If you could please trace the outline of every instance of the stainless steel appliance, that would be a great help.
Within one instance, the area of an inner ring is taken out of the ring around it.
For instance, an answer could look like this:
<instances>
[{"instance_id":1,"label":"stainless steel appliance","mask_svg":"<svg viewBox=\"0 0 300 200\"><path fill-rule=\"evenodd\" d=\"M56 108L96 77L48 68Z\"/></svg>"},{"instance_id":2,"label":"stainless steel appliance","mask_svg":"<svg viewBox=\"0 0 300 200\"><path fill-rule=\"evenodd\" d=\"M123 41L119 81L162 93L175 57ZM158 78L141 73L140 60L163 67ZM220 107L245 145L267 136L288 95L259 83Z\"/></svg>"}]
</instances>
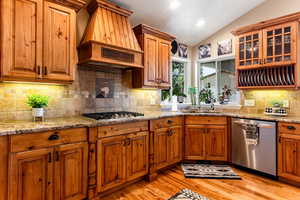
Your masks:
<instances>
[{"instance_id":1,"label":"stainless steel appliance","mask_svg":"<svg viewBox=\"0 0 300 200\"><path fill-rule=\"evenodd\" d=\"M247 119L233 118L232 121L232 163L241 166L252 169L272 175L276 177L276 123L268 121L252 120Z\"/></svg>"},{"instance_id":2,"label":"stainless steel appliance","mask_svg":"<svg viewBox=\"0 0 300 200\"><path fill-rule=\"evenodd\" d=\"M99 120L112 119L129 118L143 116L145 115L141 113L132 112L120 111L118 112L109 112L91 113L83 114L83 116L94 119Z\"/></svg>"}]
</instances>

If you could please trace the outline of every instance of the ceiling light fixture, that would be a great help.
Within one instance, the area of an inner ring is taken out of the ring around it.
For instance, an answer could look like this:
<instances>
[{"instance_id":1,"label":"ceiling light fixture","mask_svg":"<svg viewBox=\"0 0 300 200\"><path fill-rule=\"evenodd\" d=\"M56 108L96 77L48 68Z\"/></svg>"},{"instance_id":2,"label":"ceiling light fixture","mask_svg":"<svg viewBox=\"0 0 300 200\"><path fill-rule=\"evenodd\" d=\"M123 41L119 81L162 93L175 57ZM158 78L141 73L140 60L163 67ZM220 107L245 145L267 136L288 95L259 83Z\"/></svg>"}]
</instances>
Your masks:
<instances>
[{"instance_id":1,"label":"ceiling light fixture","mask_svg":"<svg viewBox=\"0 0 300 200\"><path fill-rule=\"evenodd\" d=\"M172 0L170 3L170 9L172 10L176 10L181 4L179 0Z\"/></svg>"},{"instance_id":2,"label":"ceiling light fixture","mask_svg":"<svg viewBox=\"0 0 300 200\"><path fill-rule=\"evenodd\" d=\"M199 19L196 24L197 27L203 27L205 24L206 23L204 19Z\"/></svg>"}]
</instances>

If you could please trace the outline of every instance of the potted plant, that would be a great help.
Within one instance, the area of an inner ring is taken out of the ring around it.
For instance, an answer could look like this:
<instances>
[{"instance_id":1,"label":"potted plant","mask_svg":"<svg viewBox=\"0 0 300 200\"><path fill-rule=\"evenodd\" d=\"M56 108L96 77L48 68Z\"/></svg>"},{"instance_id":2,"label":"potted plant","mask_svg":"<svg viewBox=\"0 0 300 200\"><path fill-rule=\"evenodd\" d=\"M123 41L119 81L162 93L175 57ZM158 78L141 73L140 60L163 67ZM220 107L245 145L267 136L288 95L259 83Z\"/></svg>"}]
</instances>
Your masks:
<instances>
[{"instance_id":1,"label":"potted plant","mask_svg":"<svg viewBox=\"0 0 300 200\"><path fill-rule=\"evenodd\" d=\"M215 99L213 98L213 94L210 88L210 84L209 83L206 87L201 90L200 89L199 96L199 106L201 102L203 102L207 104L210 104L215 102Z\"/></svg>"},{"instance_id":2,"label":"potted plant","mask_svg":"<svg viewBox=\"0 0 300 200\"><path fill-rule=\"evenodd\" d=\"M29 105L32 109L32 114L34 118L38 117L43 118L44 116L44 107L47 107L49 102L49 98L50 97L41 95L33 94L34 95L29 95L27 99L27 105Z\"/></svg>"}]
</instances>

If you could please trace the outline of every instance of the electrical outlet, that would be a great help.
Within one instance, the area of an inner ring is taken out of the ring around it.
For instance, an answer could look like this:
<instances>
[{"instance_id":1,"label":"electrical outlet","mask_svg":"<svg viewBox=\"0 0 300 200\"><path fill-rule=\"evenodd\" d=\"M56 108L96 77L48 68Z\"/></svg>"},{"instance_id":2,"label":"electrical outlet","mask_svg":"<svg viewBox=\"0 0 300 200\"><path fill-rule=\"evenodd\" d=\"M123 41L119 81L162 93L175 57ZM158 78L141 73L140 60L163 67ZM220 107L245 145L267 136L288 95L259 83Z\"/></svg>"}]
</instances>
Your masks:
<instances>
[{"instance_id":1,"label":"electrical outlet","mask_svg":"<svg viewBox=\"0 0 300 200\"><path fill-rule=\"evenodd\" d=\"M244 104L244 106L248 106L251 107L255 106L255 100L253 99L245 99Z\"/></svg>"},{"instance_id":2,"label":"electrical outlet","mask_svg":"<svg viewBox=\"0 0 300 200\"><path fill-rule=\"evenodd\" d=\"M283 100L282 104L283 102L283 107L288 108L289 106L289 100Z\"/></svg>"}]
</instances>

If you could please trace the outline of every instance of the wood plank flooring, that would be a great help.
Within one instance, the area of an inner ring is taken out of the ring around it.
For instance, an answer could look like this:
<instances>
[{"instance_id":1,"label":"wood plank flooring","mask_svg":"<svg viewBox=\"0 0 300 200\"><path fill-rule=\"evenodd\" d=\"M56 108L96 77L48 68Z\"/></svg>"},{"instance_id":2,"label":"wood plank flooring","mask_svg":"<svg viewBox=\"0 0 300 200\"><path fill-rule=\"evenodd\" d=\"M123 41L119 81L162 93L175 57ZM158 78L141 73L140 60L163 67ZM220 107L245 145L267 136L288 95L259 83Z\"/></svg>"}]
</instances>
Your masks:
<instances>
[{"instance_id":1,"label":"wood plank flooring","mask_svg":"<svg viewBox=\"0 0 300 200\"><path fill-rule=\"evenodd\" d=\"M185 179L179 165L177 167L166 171L160 174L156 180L152 182L141 181L136 183L101 199L102 200L166 200L179 191L184 188L187 188L207 197L211 200L300 200L300 188L296 187L274 180L259 176L234 168L234 171L241 176L242 180L231 180L209 179Z\"/></svg>"}]
</instances>

